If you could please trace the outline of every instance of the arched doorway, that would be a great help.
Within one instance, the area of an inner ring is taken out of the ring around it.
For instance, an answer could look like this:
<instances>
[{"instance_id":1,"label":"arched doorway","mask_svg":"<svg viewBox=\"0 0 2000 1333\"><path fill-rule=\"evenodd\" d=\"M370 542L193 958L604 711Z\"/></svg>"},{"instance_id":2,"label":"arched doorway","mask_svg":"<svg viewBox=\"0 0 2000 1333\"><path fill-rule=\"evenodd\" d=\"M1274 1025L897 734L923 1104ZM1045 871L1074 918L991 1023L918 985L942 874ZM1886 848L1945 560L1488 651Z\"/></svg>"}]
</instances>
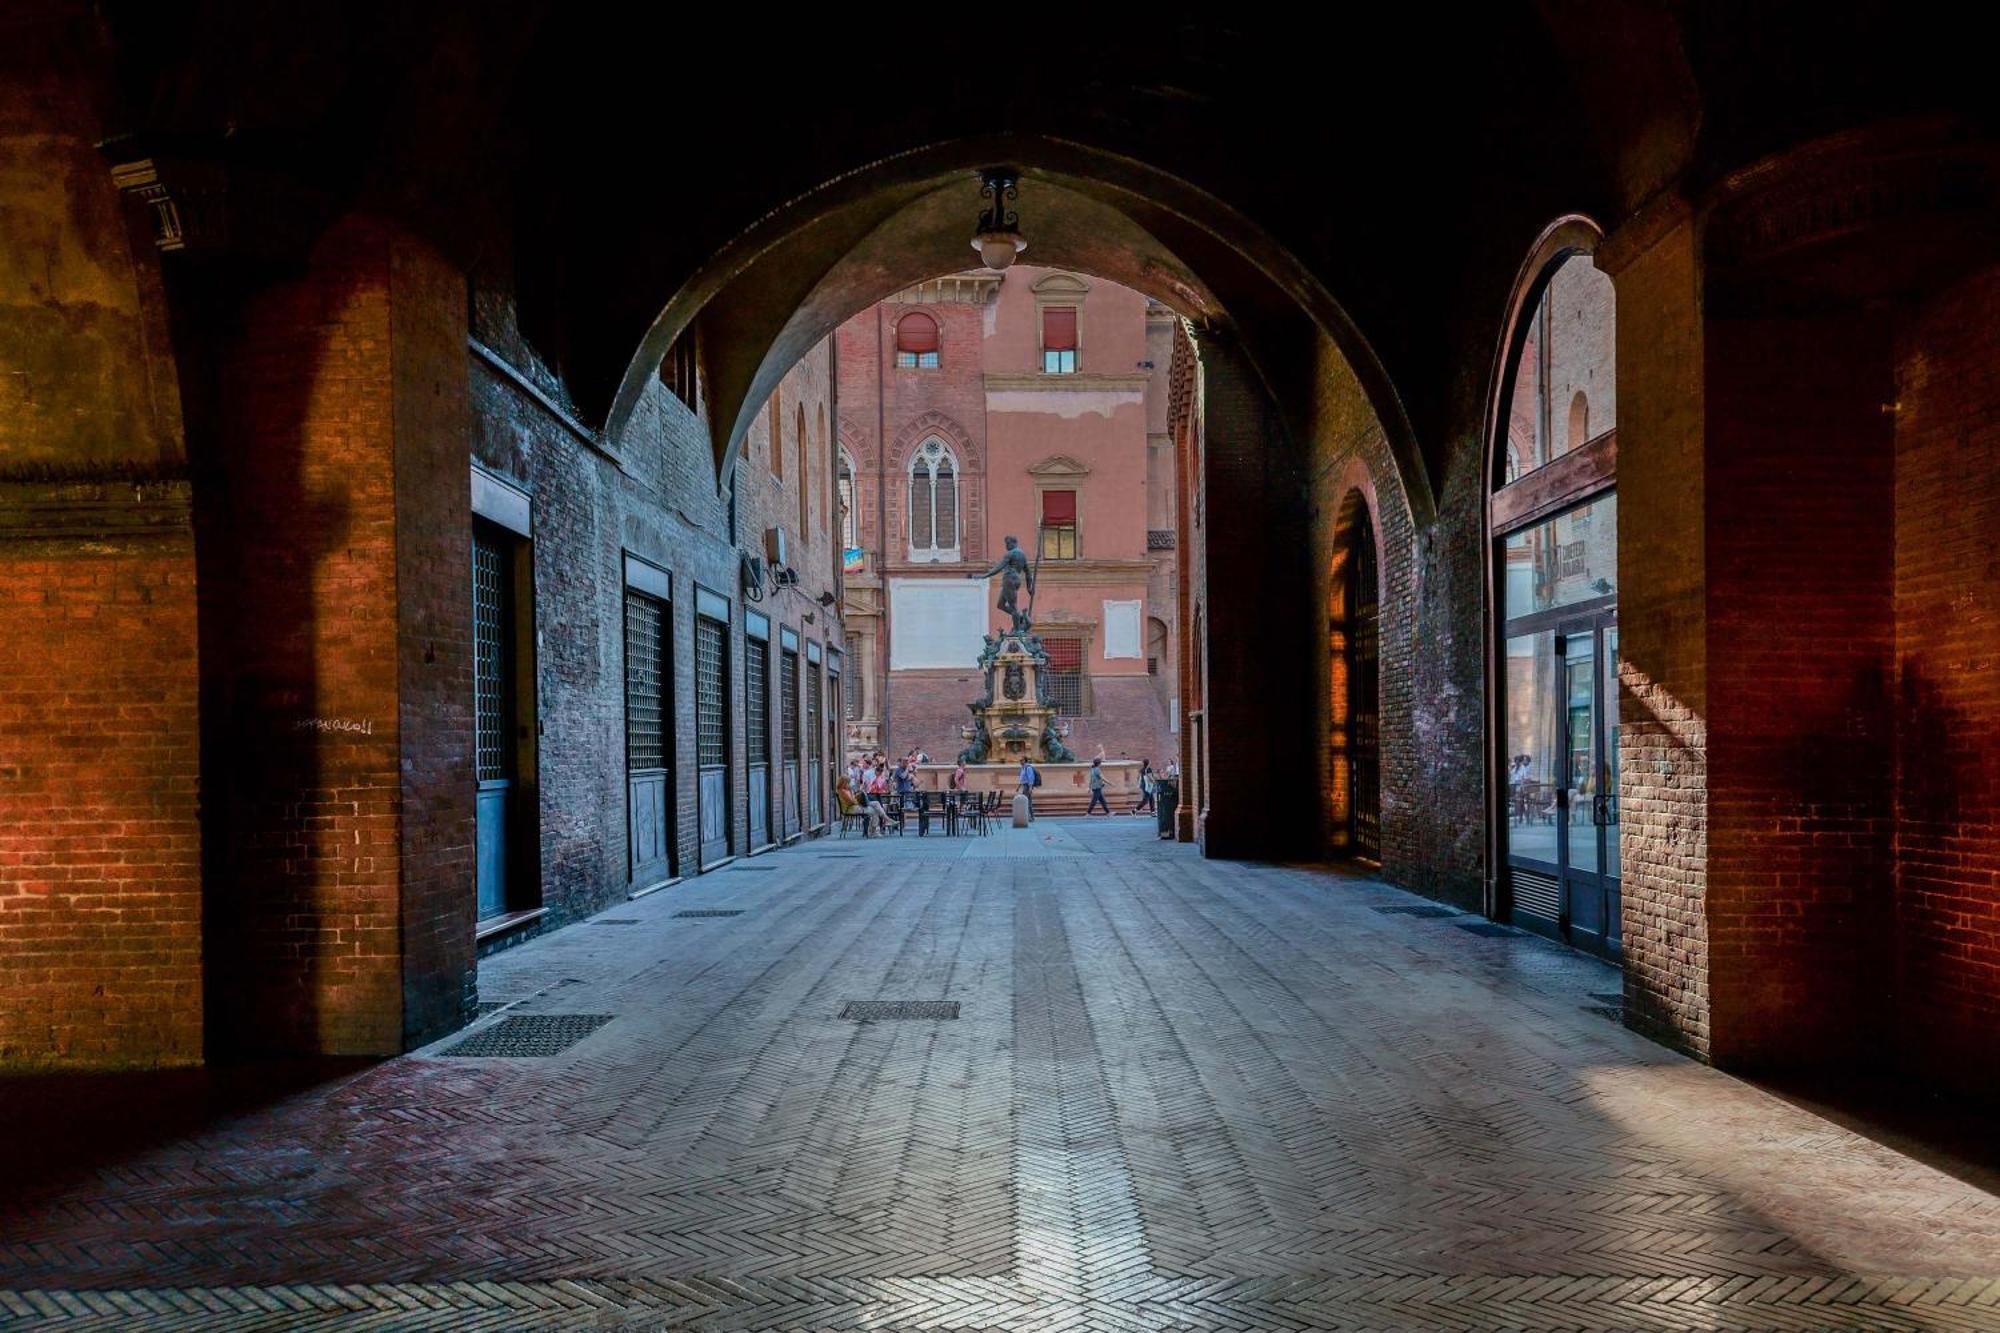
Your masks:
<instances>
[{"instance_id":1,"label":"arched doorway","mask_svg":"<svg viewBox=\"0 0 2000 1333\"><path fill-rule=\"evenodd\" d=\"M1492 459L1491 527L1494 610L1494 842L1500 892L1497 913L1514 924L1611 957L1622 951L1619 822L1615 311L1612 283L1590 258L1598 232L1580 217L1550 227L1523 269L1498 381Z\"/></svg>"},{"instance_id":2,"label":"arched doorway","mask_svg":"<svg viewBox=\"0 0 2000 1333\"><path fill-rule=\"evenodd\" d=\"M1359 488L1347 491L1338 509L1327 589L1329 667L1324 770L1327 803L1322 830L1328 847L1371 861L1381 860L1380 736L1380 579L1378 548L1370 500Z\"/></svg>"},{"instance_id":3,"label":"arched doorway","mask_svg":"<svg viewBox=\"0 0 2000 1333\"><path fill-rule=\"evenodd\" d=\"M1381 852L1379 717L1379 572L1373 528L1364 509L1357 526L1353 549L1346 565L1343 593L1346 613L1346 749L1348 808L1348 845L1353 855L1379 861Z\"/></svg>"}]
</instances>

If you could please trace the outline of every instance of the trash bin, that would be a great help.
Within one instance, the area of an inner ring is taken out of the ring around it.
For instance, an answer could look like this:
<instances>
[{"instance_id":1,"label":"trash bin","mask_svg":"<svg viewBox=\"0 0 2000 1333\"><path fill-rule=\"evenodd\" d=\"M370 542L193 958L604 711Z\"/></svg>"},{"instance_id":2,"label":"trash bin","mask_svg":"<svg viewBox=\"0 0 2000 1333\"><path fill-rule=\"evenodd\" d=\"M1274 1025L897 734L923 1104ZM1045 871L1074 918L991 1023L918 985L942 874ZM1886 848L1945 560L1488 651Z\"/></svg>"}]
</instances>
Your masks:
<instances>
[{"instance_id":1,"label":"trash bin","mask_svg":"<svg viewBox=\"0 0 2000 1333\"><path fill-rule=\"evenodd\" d=\"M1178 803L1178 782L1166 779L1155 779L1158 821L1158 836L1163 839L1173 839L1175 835L1175 819Z\"/></svg>"}]
</instances>

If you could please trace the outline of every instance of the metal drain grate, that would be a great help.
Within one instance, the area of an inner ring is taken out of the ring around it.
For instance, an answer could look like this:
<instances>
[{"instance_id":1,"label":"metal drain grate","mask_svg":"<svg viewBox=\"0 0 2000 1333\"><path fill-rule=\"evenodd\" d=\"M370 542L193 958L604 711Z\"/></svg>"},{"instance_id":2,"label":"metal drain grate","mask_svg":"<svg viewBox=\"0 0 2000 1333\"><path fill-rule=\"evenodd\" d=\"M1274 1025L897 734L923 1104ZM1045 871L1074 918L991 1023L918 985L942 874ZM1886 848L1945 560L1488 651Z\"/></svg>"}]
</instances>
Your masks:
<instances>
[{"instance_id":1,"label":"metal drain grate","mask_svg":"<svg viewBox=\"0 0 2000 1333\"><path fill-rule=\"evenodd\" d=\"M838 1016L842 1019L857 1021L904 1020L956 1020L959 1016L960 1002L951 1001L898 1000L894 1001L856 1001L847 1002Z\"/></svg>"},{"instance_id":2,"label":"metal drain grate","mask_svg":"<svg viewBox=\"0 0 2000 1333\"><path fill-rule=\"evenodd\" d=\"M769 865L746 865L740 864L732 868L734 872L777 871L780 867Z\"/></svg>"},{"instance_id":3,"label":"metal drain grate","mask_svg":"<svg viewBox=\"0 0 2000 1333\"><path fill-rule=\"evenodd\" d=\"M1473 934L1489 938L1510 938L1520 934L1514 928L1487 921L1455 923L1459 928Z\"/></svg>"},{"instance_id":4,"label":"metal drain grate","mask_svg":"<svg viewBox=\"0 0 2000 1333\"><path fill-rule=\"evenodd\" d=\"M1371 910L1388 915L1402 915L1429 918L1440 918L1461 915L1456 911L1442 906L1426 905L1377 905L1371 904Z\"/></svg>"},{"instance_id":5,"label":"metal drain grate","mask_svg":"<svg viewBox=\"0 0 2000 1333\"><path fill-rule=\"evenodd\" d=\"M834 853L818 853L819 859L860 859L861 854L857 853Z\"/></svg>"},{"instance_id":6,"label":"metal drain grate","mask_svg":"<svg viewBox=\"0 0 2000 1333\"><path fill-rule=\"evenodd\" d=\"M679 911L673 914L677 918L721 918L738 916L743 914L743 909L691 909Z\"/></svg>"},{"instance_id":7,"label":"metal drain grate","mask_svg":"<svg viewBox=\"0 0 2000 1333\"><path fill-rule=\"evenodd\" d=\"M593 925L629 925L642 924L639 918L603 918L592 922Z\"/></svg>"},{"instance_id":8,"label":"metal drain grate","mask_svg":"<svg viewBox=\"0 0 2000 1333\"><path fill-rule=\"evenodd\" d=\"M538 1058L556 1054L577 1043L611 1020L611 1014L543 1014L513 1016L444 1050L441 1055L452 1057Z\"/></svg>"}]
</instances>

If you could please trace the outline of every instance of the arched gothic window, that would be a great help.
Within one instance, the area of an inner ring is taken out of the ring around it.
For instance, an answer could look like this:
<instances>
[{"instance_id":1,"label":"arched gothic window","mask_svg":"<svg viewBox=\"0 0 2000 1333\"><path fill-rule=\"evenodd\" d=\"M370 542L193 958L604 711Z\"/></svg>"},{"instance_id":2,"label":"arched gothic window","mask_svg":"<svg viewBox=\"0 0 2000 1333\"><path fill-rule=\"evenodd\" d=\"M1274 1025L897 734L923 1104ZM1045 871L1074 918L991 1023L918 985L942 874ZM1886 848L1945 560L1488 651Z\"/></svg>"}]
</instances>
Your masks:
<instances>
[{"instance_id":1,"label":"arched gothic window","mask_svg":"<svg viewBox=\"0 0 2000 1333\"><path fill-rule=\"evenodd\" d=\"M896 365L901 368L937 368L940 364L939 352L940 346L939 330L936 321L926 314L913 312L898 321L895 328Z\"/></svg>"},{"instance_id":2,"label":"arched gothic window","mask_svg":"<svg viewBox=\"0 0 2000 1333\"><path fill-rule=\"evenodd\" d=\"M959 559L958 465L953 453L934 436L925 440L912 456L909 471L909 538L910 558L915 561L955 561Z\"/></svg>"},{"instance_id":3,"label":"arched gothic window","mask_svg":"<svg viewBox=\"0 0 2000 1333\"><path fill-rule=\"evenodd\" d=\"M855 511L856 499L856 484L853 463L846 450L842 449L839 455L837 480L840 529L843 551L859 548L858 517Z\"/></svg>"}]
</instances>

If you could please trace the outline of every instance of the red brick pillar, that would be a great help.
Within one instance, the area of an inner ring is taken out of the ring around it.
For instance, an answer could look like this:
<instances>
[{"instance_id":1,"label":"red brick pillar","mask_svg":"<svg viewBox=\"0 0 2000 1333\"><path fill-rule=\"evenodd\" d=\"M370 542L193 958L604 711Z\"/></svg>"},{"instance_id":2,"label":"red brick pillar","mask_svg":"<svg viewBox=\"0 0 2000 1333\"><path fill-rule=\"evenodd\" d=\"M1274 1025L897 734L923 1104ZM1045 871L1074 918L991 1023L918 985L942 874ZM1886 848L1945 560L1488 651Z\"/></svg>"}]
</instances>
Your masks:
<instances>
[{"instance_id":1,"label":"red brick pillar","mask_svg":"<svg viewBox=\"0 0 2000 1333\"><path fill-rule=\"evenodd\" d=\"M320 237L305 275L251 296L218 358L224 505L214 515L210 569L230 571L207 588L215 622L208 669L221 709L210 757L214 802L211 951L218 1047L239 1052L390 1054L462 1022L472 998L473 932L468 432L463 278L429 247L376 220L351 217Z\"/></svg>"},{"instance_id":2,"label":"red brick pillar","mask_svg":"<svg viewBox=\"0 0 2000 1333\"><path fill-rule=\"evenodd\" d=\"M1202 737L1207 749L1206 813L1199 833L1205 855L1278 858L1307 850L1318 836L1311 818L1318 778L1310 747L1313 711L1308 692L1313 618L1300 610L1300 583L1309 577L1304 485L1298 460L1256 371L1232 341L1207 337L1202 344L1204 420L1202 485L1206 515L1202 601L1206 643L1193 646L1206 660L1200 671L1203 694Z\"/></svg>"},{"instance_id":3,"label":"red brick pillar","mask_svg":"<svg viewBox=\"0 0 2000 1333\"><path fill-rule=\"evenodd\" d=\"M1831 1065L1869 1057L1889 1011L1892 557L1893 503L1889 324L1875 316L1771 313L1706 274L1698 222L1685 212L1637 221L1598 252L1618 282L1621 802L1627 1012L1643 1031L1728 1067Z\"/></svg>"},{"instance_id":4,"label":"red brick pillar","mask_svg":"<svg viewBox=\"0 0 2000 1333\"><path fill-rule=\"evenodd\" d=\"M45 6L10 18L0 52L0 153L8 184L0 234L0 522L0 1068L186 1065L201 1059L203 1022L196 586L187 463L157 255L142 218L128 218L95 144L106 132L97 77L109 77L98 27L84 7Z\"/></svg>"},{"instance_id":5,"label":"red brick pillar","mask_svg":"<svg viewBox=\"0 0 2000 1333\"><path fill-rule=\"evenodd\" d=\"M1703 337L1698 233L1686 209L1670 217L1637 221L1601 244L1595 260L1616 281L1619 460L1620 779L1623 927L1628 1015L1635 1026L1668 1044L1705 1056L1711 1047L1711 1006L1707 915L1709 692Z\"/></svg>"}]
</instances>

